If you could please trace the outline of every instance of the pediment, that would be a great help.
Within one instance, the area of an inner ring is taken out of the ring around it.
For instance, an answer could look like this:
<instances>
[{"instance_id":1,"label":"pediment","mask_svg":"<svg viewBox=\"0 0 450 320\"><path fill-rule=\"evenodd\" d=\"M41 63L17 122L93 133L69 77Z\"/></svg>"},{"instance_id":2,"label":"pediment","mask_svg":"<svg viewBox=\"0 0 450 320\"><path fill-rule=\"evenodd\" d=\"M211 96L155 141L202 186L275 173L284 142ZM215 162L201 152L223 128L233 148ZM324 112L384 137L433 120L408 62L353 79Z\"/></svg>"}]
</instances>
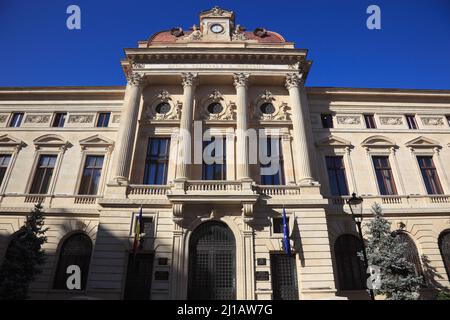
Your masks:
<instances>
[{"instance_id":1,"label":"pediment","mask_svg":"<svg viewBox=\"0 0 450 320\"><path fill-rule=\"evenodd\" d=\"M82 147L108 147L113 145L114 141L112 140L97 134L98 135L91 136L87 138L80 140L79 143Z\"/></svg>"},{"instance_id":2,"label":"pediment","mask_svg":"<svg viewBox=\"0 0 450 320\"><path fill-rule=\"evenodd\" d=\"M317 144L317 146L321 146L340 147L349 147L351 146L351 142L342 138L332 135L318 141Z\"/></svg>"},{"instance_id":3,"label":"pediment","mask_svg":"<svg viewBox=\"0 0 450 320\"><path fill-rule=\"evenodd\" d=\"M24 146L25 144L24 142L8 134L5 134L0 136L0 146L4 147L19 146Z\"/></svg>"},{"instance_id":4,"label":"pediment","mask_svg":"<svg viewBox=\"0 0 450 320\"><path fill-rule=\"evenodd\" d=\"M392 147L396 146L395 142L387 137L380 135L376 135L366 138L361 144L361 146L366 147Z\"/></svg>"},{"instance_id":5,"label":"pediment","mask_svg":"<svg viewBox=\"0 0 450 320\"><path fill-rule=\"evenodd\" d=\"M405 143L405 144L407 147L416 148L429 148L440 147L440 146L439 142L435 141L436 140L431 139L421 136L418 137Z\"/></svg>"},{"instance_id":6,"label":"pediment","mask_svg":"<svg viewBox=\"0 0 450 320\"><path fill-rule=\"evenodd\" d=\"M37 146L60 146L68 144L68 142L64 140L61 136L53 134L48 134L39 137L33 140L33 143Z\"/></svg>"},{"instance_id":7,"label":"pediment","mask_svg":"<svg viewBox=\"0 0 450 320\"><path fill-rule=\"evenodd\" d=\"M210 17L225 17L232 18L235 16L234 15L233 11L230 11L216 6L211 9L207 10L201 12L200 16L201 18Z\"/></svg>"}]
</instances>

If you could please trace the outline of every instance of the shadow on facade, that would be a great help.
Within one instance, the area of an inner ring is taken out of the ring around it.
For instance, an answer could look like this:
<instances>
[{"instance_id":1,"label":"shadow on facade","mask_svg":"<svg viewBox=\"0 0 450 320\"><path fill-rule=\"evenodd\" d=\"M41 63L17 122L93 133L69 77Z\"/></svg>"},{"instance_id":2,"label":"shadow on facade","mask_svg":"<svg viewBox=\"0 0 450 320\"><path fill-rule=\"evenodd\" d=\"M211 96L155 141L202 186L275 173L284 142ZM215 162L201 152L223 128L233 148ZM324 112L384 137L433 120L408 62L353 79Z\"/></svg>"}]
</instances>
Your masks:
<instances>
[{"instance_id":1,"label":"shadow on facade","mask_svg":"<svg viewBox=\"0 0 450 320\"><path fill-rule=\"evenodd\" d=\"M429 259L427 255L422 255L421 258L423 267L424 287L421 291L420 296L421 299L435 299L437 294L441 291L445 291L449 289L446 286L442 285L442 281L445 281L445 278L438 273L436 268L431 265L431 261Z\"/></svg>"}]
</instances>

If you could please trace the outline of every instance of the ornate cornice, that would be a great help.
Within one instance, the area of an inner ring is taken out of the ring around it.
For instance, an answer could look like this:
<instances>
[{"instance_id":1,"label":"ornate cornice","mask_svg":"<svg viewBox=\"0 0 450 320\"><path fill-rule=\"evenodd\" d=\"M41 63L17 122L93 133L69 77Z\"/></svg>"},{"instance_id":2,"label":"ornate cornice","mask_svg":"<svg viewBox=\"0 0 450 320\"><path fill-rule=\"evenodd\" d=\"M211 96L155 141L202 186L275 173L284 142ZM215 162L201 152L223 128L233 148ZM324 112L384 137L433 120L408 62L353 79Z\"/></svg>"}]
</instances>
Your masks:
<instances>
[{"instance_id":1,"label":"ornate cornice","mask_svg":"<svg viewBox=\"0 0 450 320\"><path fill-rule=\"evenodd\" d=\"M303 74L297 73L289 73L286 75L285 84L285 85L288 90L294 87L296 87L303 86L304 84Z\"/></svg>"},{"instance_id":2,"label":"ornate cornice","mask_svg":"<svg viewBox=\"0 0 450 320\"><path fill-rule=\"evenodd\" d=\"M183 87L188 86L193 86L196 84L198 77L198 75L199 74L187 72L189 73L182 73L181 75L182 79L182 83Z\"/></svg>"},{"instance_id":3,"label":"ornate cornice","mask_svg":"<svg viewBox=\"0 0 450 320\"><path fill-rule=\"evenodd\" d=\"M251 76L247 73L234 73L233 78L234 76L234 86L237 87L235 88L244 86L245 88L248 84L249 76Z\"/></svg>"}]
</instances>

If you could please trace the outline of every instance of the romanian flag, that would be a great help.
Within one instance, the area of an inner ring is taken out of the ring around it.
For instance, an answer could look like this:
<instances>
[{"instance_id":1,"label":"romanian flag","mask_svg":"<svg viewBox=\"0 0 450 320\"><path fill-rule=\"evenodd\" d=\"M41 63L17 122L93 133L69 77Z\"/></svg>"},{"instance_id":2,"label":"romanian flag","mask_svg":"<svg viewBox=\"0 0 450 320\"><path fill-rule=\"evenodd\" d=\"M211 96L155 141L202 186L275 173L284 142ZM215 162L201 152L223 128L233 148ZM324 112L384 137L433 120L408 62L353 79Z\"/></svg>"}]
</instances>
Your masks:
<instances>
[{"instance_id":1,"label":"romanian flag","mask_svg":"<svg viewBox=\"0 0 450 320\"><path fill-rule=\"evenodd\" d=\"M140 244L140 239L141 235L143 232L144 231L142 219L142 207L141 205L140 210L137 219L135 219L135 234L133 246L133 254L136 254Z\"/></svg>"},{"instance_id":2,"label":"romanian flag","mask_svg":"<svg viewBox=\"0 0 450 320\"><path fill-rule=\"evenodd\" d=\"M283 221L283 247L286 254L291 255L291 250L289 236L289 229L287 221L286 212L284 206L282 215Z\"/></svg>"}]
</instances>

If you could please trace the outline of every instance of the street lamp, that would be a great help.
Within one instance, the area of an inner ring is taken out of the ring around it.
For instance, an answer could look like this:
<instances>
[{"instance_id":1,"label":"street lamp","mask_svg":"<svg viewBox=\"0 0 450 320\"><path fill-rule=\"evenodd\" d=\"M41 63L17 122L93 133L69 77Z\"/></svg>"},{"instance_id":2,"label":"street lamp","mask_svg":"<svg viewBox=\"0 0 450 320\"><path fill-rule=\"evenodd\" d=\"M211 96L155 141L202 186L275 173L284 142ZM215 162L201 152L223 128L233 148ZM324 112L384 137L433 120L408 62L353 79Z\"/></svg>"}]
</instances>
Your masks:
<instances>
[{"instance_id":1,"label":"street lamp","mask_svg":"<svg viewBox=\"0 0 450 320\"><path fill-rule=\"evenodd\" d=\"M363 237L362 232L361 224L363 219L362 211L363 207L362 205L363 201L363 197L358 197L357 198L356 193L352 193L352 197L350 198L346 201L350 208L351 214L352 214L352 218L357 226L360 238L363 251L364 265L367 274L368 265L368 261L366 253L365 245ZM369 289L371 300L375 300L373 290Z\"/></svg>"}]
</instances>

